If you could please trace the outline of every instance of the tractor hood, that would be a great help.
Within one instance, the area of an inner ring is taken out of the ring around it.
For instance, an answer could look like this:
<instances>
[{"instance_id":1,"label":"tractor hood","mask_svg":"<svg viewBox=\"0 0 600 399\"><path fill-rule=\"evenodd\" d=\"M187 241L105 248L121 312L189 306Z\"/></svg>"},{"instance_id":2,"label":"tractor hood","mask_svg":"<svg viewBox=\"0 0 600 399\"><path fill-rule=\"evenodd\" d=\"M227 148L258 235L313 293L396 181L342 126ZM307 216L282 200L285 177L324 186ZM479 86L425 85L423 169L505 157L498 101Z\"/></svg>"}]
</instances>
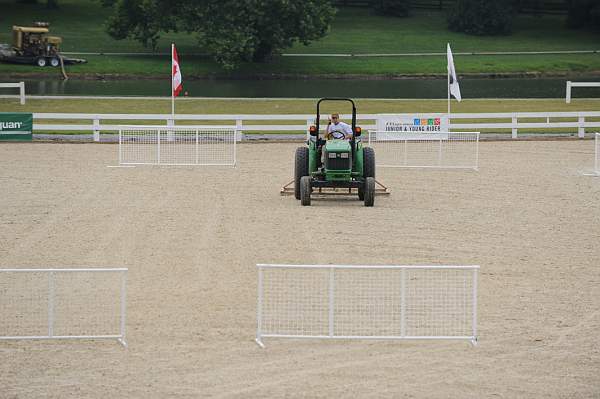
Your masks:
<instances>
[{"instance_id":1,"label":"tractor hood","mask_svg":"<svg viewBox=\"0 0 600 399\"><path fill-rule=\"evenodd\" d=\"M351 150L350 142L346 140L342 140L334 139L333 140L329 140L327 141L325 146L326 152L330 153L332 152L339 153L348 152L348 154Z\"/></svg>"}]
</instances>

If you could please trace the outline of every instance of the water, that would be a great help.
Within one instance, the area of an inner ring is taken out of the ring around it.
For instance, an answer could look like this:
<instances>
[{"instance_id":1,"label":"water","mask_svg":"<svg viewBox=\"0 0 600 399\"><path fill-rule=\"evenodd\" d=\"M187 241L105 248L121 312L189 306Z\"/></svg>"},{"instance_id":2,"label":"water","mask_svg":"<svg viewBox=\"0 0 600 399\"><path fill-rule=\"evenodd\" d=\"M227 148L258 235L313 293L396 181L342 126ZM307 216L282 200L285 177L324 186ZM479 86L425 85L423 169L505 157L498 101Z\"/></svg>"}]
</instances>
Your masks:
<instances>
[{"instance_id":1,"label":"water","mask_svg":"<svg viewBox=\"0 0 600 399\"><path fill-rule=\"evenodd\" d=\"M317 98L331 96L358 98L443 99L447 97L446 79L357 80L353 79L323 79L301 80L288 79L274 80L184 80L184 89L190 97L217 97L268 98L297 97L302 98ZM83 80L71 79L66 81L58 80L25 80L27 95L145 96L170 96L170 81L168 77L163 80ZM553 78L485 79L465 78L460 80L460 87L463 98L565 98L566 78ZM600 88L573 88L573 98L600 98ZM600 81L600 77L594 78L578 78L577 81Z\"/></svg>"}]
</instances>

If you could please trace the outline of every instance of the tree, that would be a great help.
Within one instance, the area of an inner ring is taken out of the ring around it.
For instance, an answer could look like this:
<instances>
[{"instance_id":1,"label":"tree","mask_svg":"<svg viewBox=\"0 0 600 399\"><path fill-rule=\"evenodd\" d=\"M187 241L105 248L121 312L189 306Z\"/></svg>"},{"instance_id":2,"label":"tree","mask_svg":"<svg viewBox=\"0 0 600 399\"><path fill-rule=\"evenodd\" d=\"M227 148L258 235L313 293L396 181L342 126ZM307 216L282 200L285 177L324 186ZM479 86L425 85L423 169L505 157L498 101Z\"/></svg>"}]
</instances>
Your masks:
<instances>
[{"instance_id":1,"label":"tree","mask_svg":"<svg viewBox=\"0 0 600 399\"><path fill-rule=\"evenodd\" d=\"M411 8L411 0L371 0L371 4L374 9L376 13L384 15L394 16L401 17L405 17L409 16Z\"/></svg>"},{"instance_id":2,"label":"tree","mask_svg":"<svg viewBox=\"0 0 600 399\"><path fill-rule=\"evenodd\" d=\"M133 38L154 49L161 33L172 31L184 31L197 34L200 46L218 62L227 68L232 68L245 61L263 62L297 42L307 44L324 36L334 15L335 11L328 0L124 0L101 0L104 5L113 7L113 13L107 22L107 32L115 39Z\"/></svg>"},{"instance_id":3,"label":"tree","mask_svg":"<svg viewBox=\"0 0 600 399\"><path fill-rule=\"evenodd\" d=\"M600 0L567 0L568 15L567 18L567 27L572 28L582 28L587 26L594 27L597 29L600 28Z\"/></svg>"},{"instance_id":4,"label":"tree","mask_svg":"<svg viewBox=\"0 0 600 399\"><path fill-rule=\"evenodd\" d=\"M453 8L450 9L448 16L448 26L450 30L461 32L474 35L496 35L507 34L511 33L513 12L511 0L497 0L493 1L483 0L457 0Z\"/></svg>"}]
</instances>

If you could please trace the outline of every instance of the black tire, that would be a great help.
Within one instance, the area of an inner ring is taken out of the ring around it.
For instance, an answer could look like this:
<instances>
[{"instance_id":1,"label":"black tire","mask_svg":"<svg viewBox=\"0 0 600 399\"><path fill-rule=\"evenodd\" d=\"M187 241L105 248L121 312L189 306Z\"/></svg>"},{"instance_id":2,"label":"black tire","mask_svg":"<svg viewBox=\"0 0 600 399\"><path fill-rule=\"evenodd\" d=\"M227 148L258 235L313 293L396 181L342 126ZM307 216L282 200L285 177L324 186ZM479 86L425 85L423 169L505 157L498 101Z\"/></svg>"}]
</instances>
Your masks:
<instances>
[{"instance_id":1,"label":"black tire","mask_svg":"<svg viewBox=\"0 0 600 399\"><path fill-rule=\"evenodd\" d=\"M309 151L307 147L300 147L296 149L295 156L294 182L294 190L296 200L301 200L300 191L300 181L303 176L308 176Z\"/></svg>"},{"instance_id":2,"label":"black tire","mask_svg":"<svg viewBox=\"0 0 600 399\"><path fill-rule=\"evenodd\" d=\"M50 66L54 67L58 67L60 65L60 61L58 57L52 57L50 60Z\"/></svg>"},{"instance_id":3,"label":"black tire","mask_svg":"<svg viewBox=\"0 0 600 399\"><path fill-rule=\"evenodd\" d=\"M358 195L360 201L364 200L364 184L358 187Z\"/></svg>"},{"instance_id":4,"label":"black tire","mask_svg":"<svg viewBox=\"0 0 600 399\"><path fill-rule=\"evenodd\" d=\"M300 180L300 196L301 204L304 206L310 206L311 202L311 194L312 190L311 185L311 180L312 180L310 176L303 176Z\"/></svg>"},{"instance_id":5,"label":"black tire","mask_svg":"<svg viewBox=\"0 0 600 399\"><path fill-rule=\"evenodd\" d=\"M376 168L375 167L375 153L373 148L369 147L363 147L363 178L371 177L376 178L375 172Z\"/></svg>"},{"instance_id":6,"label":"black tire","mask_svg":"<svg viewBox=\"0 0 600 399\"><path fill-rule=\"evenodd\" d=\"M375 191L375 179L372 177L368 177L365 179L364 186L364 205L368 207L372 207L374 205Z\"/></svg>"},{"instance_id":7,"label":"black tire","mask_svg":"<svg viewBox=\"0 0 600 399\"><path fill-rule=\"evenodd\" d=\"M39 57L35 60L35 64L40 67L45 67L47 65L47 61L45 57Z\"/></svg>"}]
</instances>

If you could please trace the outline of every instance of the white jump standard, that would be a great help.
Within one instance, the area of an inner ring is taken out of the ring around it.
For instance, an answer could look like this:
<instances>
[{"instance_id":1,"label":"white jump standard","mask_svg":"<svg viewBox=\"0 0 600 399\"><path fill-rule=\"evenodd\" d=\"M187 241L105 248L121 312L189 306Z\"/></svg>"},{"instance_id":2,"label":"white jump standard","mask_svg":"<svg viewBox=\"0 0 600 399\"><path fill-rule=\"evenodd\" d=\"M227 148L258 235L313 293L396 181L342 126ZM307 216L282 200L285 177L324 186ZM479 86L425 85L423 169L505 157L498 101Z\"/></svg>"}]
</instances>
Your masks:
<instances>
[{"instance_id":1,"label":"white jump standard","mask_svg":"<svg viewBox=\"0 0 600 399\"><path fill-rule=\"evenodd\" d=\"M477 337L477 279L479 266L391 266L258 264L258 295L256 343L264 348L263 338L361 339L383 339L466 340L476 345Z\"/></svg>"}]
</instances>

